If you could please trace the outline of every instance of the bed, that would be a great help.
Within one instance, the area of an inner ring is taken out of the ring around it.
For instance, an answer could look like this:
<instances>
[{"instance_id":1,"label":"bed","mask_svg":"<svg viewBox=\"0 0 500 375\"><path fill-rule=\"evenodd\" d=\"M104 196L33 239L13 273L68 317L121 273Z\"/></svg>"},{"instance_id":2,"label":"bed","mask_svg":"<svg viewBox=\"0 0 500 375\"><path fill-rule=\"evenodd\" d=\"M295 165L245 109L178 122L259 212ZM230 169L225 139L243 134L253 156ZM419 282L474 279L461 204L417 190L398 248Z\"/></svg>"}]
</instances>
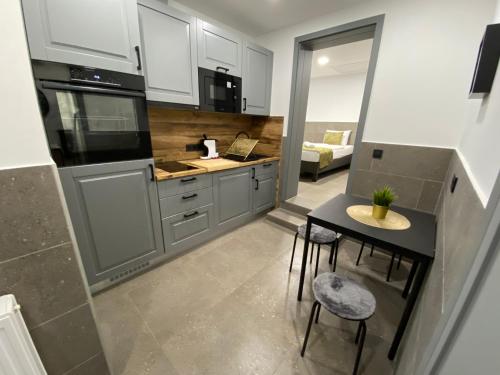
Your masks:
<instances>
[{"instance_id":1,"label":"bed","mask_svg":"<svg viewBox=\"0 0 500 375\"><path fill-rule=\"evenodd\" d=\"M301 175L312 175L312 180L317 181L319 174L338 168L350 165L353 151L353 145L334 145L323 143L304 142L303 147L301 161Z\"/></svg>"}]
</instances>

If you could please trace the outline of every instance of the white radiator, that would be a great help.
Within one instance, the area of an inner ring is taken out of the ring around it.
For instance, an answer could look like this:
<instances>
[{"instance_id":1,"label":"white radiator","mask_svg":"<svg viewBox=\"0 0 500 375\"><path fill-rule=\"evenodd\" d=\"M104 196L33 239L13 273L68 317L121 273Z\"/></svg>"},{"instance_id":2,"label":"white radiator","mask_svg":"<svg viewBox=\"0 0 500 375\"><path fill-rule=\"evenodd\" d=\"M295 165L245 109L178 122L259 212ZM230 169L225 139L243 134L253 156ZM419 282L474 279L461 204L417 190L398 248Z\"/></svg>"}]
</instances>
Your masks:
<instances>
[{"instance_id":1,"label":"white radiator","mask_svg":"<svg viewBox=\"0 0 500 375\"><path fill-rule=\"evenodd\" d=\"M32 341L27 328L20 311L20 307L17 303L13 295L5 295L0 297L0 375L47 375Z\"/></svg>"}]
</instances>

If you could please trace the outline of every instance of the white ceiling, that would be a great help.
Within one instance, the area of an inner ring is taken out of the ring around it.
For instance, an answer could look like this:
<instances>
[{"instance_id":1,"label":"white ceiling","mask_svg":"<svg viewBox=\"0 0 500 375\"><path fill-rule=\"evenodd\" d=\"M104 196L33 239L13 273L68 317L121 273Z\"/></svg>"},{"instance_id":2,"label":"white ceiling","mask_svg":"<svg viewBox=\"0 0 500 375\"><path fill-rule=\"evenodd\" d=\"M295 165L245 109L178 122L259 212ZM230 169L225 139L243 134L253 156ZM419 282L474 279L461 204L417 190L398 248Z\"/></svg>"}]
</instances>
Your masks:
<instances>
[{"instance_id":1,"label":"white ceiling","mask_svg":"<svg viewBox=\"0 0 500 375\"><path fill-rule=\"evenodd\" d=\"M339 75L343 75L365 73L367 72L372 45L372 39L369 39L341 45L324 49L313 51L311 74L311 78ZM327 56L329 60L328 64L323 65L318 64L318 58Z\"/></svg>"},{"instance_id":2,"label":"white ceiling","mask_svg":"<svg viewBox=\"0 0 500 375\"><path fill-rule=\"evenodd\" d=\"M368 0L175 0L178 2L240 31L253 36L257 36L282 28L296 24L309 19L333 12L345 7Z\"/></svg>"}]
</instances>

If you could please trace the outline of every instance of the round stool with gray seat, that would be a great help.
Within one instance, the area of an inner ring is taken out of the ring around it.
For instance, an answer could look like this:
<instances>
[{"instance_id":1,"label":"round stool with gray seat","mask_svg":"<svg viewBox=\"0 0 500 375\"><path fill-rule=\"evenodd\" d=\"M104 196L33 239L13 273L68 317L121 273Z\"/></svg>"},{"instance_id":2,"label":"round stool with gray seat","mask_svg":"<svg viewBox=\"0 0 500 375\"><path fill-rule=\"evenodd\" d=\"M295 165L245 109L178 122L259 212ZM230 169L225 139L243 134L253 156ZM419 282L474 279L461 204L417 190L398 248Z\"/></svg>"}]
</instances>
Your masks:
<instances>
[{"instance_id":1,"label":"round stool with gray seat","mask_svg":"<svg viewBox=\"0 0 500 375\"><path fill-rule=\"evenodd\" d=\"M334 273L323 273L314 279L313 286L313 291L315 299L313 304L303 345L300 356L304 355L314 316L316 312L316 324L318 322L321 306L331 313L343 319L359 322L355 343L359 345L353 372L353 375L357 374L358 369L363 347L366 334L366 325L365 321L373 315L376 307L376 302L375 298L371 292L363 286L348 278Z\"/></svg>"},{"instance_id":2,"label":"round stool with gray seat","mask_svg":"<svg viewBox=\"0 0 500 375\"><path fill-rule=\"evenodd\" d=\"M336 268L337 255L338 251L338 238L337 233L333 231L314 224L311 227L310 237L310 241L312 245L310 260L310 263L312 263L314 249L314 245L317 245L317 252L315 272L315 278L318 272L318 267L320 252L320 245L331 245L331 248L329 262L332 263L332 258L334 258L333 263L333 272ZM307 224L304 224L299 226L297 231L295 235L293 247L291 260L289 270L291 272L293 262L297 239L298 236L304 240L306 234Z\"/></svg>"}]
</instances>

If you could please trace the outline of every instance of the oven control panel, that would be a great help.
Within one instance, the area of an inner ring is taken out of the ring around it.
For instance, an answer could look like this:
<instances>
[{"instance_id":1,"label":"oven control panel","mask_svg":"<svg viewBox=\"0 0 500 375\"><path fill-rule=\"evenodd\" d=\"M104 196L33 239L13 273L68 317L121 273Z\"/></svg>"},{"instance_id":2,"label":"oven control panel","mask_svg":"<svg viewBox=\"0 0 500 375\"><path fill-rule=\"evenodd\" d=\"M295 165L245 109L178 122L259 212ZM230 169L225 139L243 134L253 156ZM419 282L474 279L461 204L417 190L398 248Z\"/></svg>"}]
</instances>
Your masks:
<instances>
[{"instance_id":1,"label":"oven control panel","mask_svg":"<svg viewBox=\"0 0 500 375\"><path fill-rule=\"evenodd\" d=\"M119 87L120 85L113 76L111 72L107 71L103 71L98 69L87 68L81 67L70 67L70 80L74 82L86 83L99 84L110 86L115 86Z\"/></svg>"}]
</instances>

